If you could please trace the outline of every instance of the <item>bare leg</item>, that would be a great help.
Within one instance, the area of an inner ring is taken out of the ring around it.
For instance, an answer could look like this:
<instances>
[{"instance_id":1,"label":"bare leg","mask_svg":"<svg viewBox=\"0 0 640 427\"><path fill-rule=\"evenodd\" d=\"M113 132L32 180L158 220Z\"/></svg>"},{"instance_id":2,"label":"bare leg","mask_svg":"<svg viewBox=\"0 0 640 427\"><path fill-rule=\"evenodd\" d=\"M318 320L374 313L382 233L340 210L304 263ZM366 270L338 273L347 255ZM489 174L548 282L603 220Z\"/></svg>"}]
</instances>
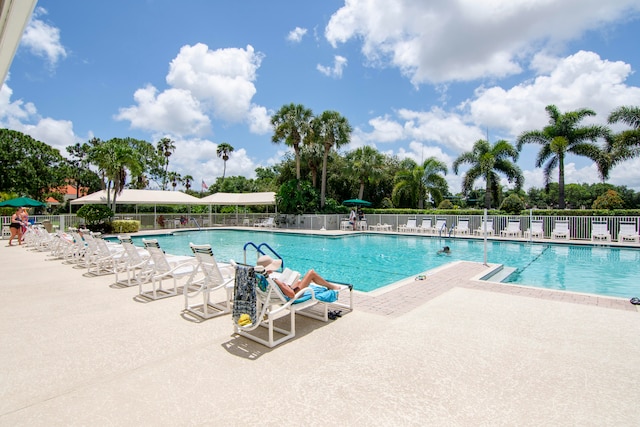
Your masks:
<instances>
[{"instance_id":1,"label":"bare leg","mask_svg":"<svg viewBox=\"0 0 640 427\"><path fill-rule=\"evenodd\" d=\"M339 287L335 285L328 282L312 269L310 269L300 281L298 285L299 288L304 288L308 287L311 282L315 283L326 287L330 289L339 289Z\"/></svg>"},{"instance_id":2,"label":"bare leg","mask_svg":"<svg viewBox=\"0 0 640 427\"><path fill-rule=\"evenodd\" d=\"M10 233L9 246L12 246L12 242L13 238L17 235L18 231L18 230L12 227L10 229Z\"/></svg>"}]
</instances>

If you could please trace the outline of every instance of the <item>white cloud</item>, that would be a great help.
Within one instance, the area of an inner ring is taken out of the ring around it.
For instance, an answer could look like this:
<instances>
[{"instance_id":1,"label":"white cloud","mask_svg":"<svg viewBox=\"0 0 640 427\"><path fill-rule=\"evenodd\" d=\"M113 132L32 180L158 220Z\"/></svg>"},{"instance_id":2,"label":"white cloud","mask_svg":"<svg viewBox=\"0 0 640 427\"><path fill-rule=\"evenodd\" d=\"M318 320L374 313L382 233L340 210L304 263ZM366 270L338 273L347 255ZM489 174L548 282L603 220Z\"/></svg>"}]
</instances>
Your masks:
<instances>
[{"instance_id":1,"label":"white cloud","mask_svg":"<svg viewBox=\"0 0 640 427\"><path fill-rule=\"evenodd\" d=\"M503 77L519 73L522 69L521 61L542 46L552 49L562 45L566 41L581 36L585 31L604 27L608 24L640 10L640 4L635 0L613 0L606 2L598 0L556 0L507 2L503 1L481 2L474 0L456 0L436 2L397 0L348 0L331 18L325 29L325 37L334 47L355 38L362 40L362 51L371 65L395 66L416 85L429 82L467 81L485 77Z\"/></svg>"},{"instance_id":2,"label":"white cloud","mask_svg":"<svg viewBox=\"0 0 640 427\"><path fill-rule=\"evenodd\" d=\"M316 69L326 76L337 78L341 78L343 73L343 69L347 66L347 60L344 56L336 55L334 58L334 62L333 67L329 67L318 64Z\"/></svg>"},{"instance_id":3,"label":"white cloud","mask_svg":"<svg viewBox=\"0 0 640 427\"><path fill-rule=\"evenodd\" d=\"M302 38L306 34L308 30L305 28L296 27L294 30L290 31L288 35L287 36L287 40L291 42L297 43L301 42Z\"/></svg>"},{"instance_id":4,"label":"white cloud","mask_svg":"<svg viewBox=\"0 0 640 427\"><path fill-rule=\"evenodd\" d=\"M157 132L168 132L183 136L191 135L202 136L211 132L212 119L216 119L226 123L246 123L251 131L259 134L267 132L266 120L266 108L252 103L252 99L257 91L254 83L263 57L261 53L256 53L250 44L246 49L231 48L211 50L203 43L183 46L177 56L171 62L166 80L170 88L158 93L158 89L150 85L136 91L134 98L136 105L121 109L115 119L131 121L131 127Z\"/></svg>"},{"instance_id":5,"label":"white cloud","mask_svg":"<svg viewBox=\"0 0 640 427\"><path fill-rule=\"evenodd\" d=\"M153 131L159 131L182 135L204 135L210 132L210 120L202 111L200 102L192 96L189 91L178 89L170 89L158 94L156 87L149 85L144 88L136 90L134 97L137 105L126 108L121 108L115 118L117 120L129 120L132 128Z\"/></svg>"},{"instance_id":6,"label":"white cloud","mask_svg":"<svg viewBox=\"0 0 640 427\"><path fill-rule=\"evenodd\" d=\"M55 67L59 60L66 58L67 52L60 40L60 30L42 21L39 17L48 13L43 7L37 7L31 20L26 27L21 40L21 44L29 50L34 55L45 58L51 67Z\"/></svg>"}]
</instances>

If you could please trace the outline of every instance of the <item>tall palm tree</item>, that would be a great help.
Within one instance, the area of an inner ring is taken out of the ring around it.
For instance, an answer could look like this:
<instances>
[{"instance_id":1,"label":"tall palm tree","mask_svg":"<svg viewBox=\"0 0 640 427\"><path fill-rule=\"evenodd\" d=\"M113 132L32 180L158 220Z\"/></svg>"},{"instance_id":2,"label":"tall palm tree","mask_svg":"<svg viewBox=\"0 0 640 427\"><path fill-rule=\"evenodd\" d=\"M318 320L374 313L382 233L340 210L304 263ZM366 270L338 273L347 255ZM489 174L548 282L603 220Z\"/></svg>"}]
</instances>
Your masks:
<instances>
[{"instance_id":1,"label":"tall palm tree","mask_svg":"<svg viewBox=\"0 0 640 427\"><path fill-rule=\"evenodd\" d=\"M291 103L280 108L271 118L271 124L274 129L274 133L272 137L272 142L277 143L284 141L286 145L293 147L296 161L296 177L299 182L300 178L300 147L309 135L311 130L311 124L313 117L313 112L300 104L295 104Z\"/></svg>"},{"instance_id":2,"label":"tall palm tree","mask_svg":"<svg viewBox=\"0 0 640 427\"><path fill-rule=\"evenodd\" d=\"M383 155L374 148L369 146L364 146L357 149L347 155L347 169L350 175L355 176L359 180L360 186L358 194L358 199L363 199L364 195L365 184L376 185L382 178L384 174L385 159Z\"/></svg>"},{"instance_id":3,"label":"tall palm tree","mask_svg":"<svg viewBox=\"0 0 640 427\"><path fill-rule=\"evenodd\" d=\"M485 199L485 206L487 209L491 208L492 198L498 203L498 194L500 186L500 179L498 172L504 174L510 183L515 181L517 191L522 187L524 180L523 174L519 167L515 164L519 153L510 143L505 140L500 140L492 145L487 140L478 140L473 146L472 151L463 153L459 157L454 160L452 167L455 174L458 174L460 165L466 163L471 165L469 170L465 174L463 178L462 189L463 193L467 194L473 189L473 185L476 180L480 178L484 178L486 184Z\"/></svg>"},{"instance_id":4,"label":"tall palm tree","mask_svg":"<svg viewBox=\"0 0 640 427\"><path fill-rule=\"evenodd\" d=\"M600 137L607 138L610 132L607 127L598 125L584 126L578 125L586 117L595 116L595 112L588 109L580 109L562 114L555 105L549 105L545 108L549 116L549 124L541 130L526 131L517 138L517 148L520 152L525 143L536 143L542 146L536 160L536 167L544 167L544 174L546 187L550 183L551 172L558 166L558 182L559 186L558 207L564 210L565 204L564 161L567 153L588 157L597 163L601 156L602 151L599 146L594 143Z\"/></svg>"},{"instance_id":5,"label":"tall palm tree","mask_svg":"<svg viewBox=\"0 0 640 427\"><path fill-rule=\"evenodd\" d=\"M234 147L229 144L225 142L223 142L218 145L216 150L217 156L222 158L224 162L224 166L222 179L225 180L224 179L226 172L226 163L229 159L229 154L234 151Z\"/></svg>"},{"instance_id":6,"label":"tall palm tree","mask_svg":"<svg viewBox=\"0 0 640 427\"><path fill-rule=\"evenodd\" d=\"M606 140L606 144L601 157L597 163L599 172L603 181L608 179L610 170L619 163L626 160L640 156L640 107L634 106L621 106L609 114L608 121L609 124L622 123L629 125L631 129L624 130L620 133L611 135Z\"/></svg>"},{"instance_id":7,"label":"tall palm tree","mask_svg":"<svg viewBox=\"0 0 640 427\"><path fill-rule=\"evenodd\" d=\"M192 183L194 179L191 175L187 175L182 177L182 180L184 184L187 191L191 188L191 183Z\"/></svg>"},{"instance_id":8,"label":"tall palm tree","mask_svg":"<svg viewBox=\"0 0 640 427\"><path fill-rule=\"evenodd\" d=\"M441 173L446 175L448 171L446 164L435 157L429 157L424 162L422 166L424 171L422 180L426 195L432 197L436 207L439 205L448 191L448 185L446 179L441 174Z\"/></svg>"},{"instance_id":9,"label":"tall palm tree","mask_svg":"<svg viewBox=\"0 0 640 427\"><path fill-rule=\"evenodd\" d=\"M179 182L181 181L181 176L179 173L175 172L168 172L168 180L170 181L173 188L173 191L175 191L178 183Z\"/></svg>"},{"instance_id":10,"label":"tall palm tree","mask_svg":"<svg viewBox=\"0 0 640 427\"><path fill-rule=\"evenodd\" d=\"M325 206L327 174L327 166L329 153L332 147L338 148L343 145L347 144L350 140L350 136L352 128L347 119L342 116L337 111L324 111L320 116L313 119L312 125L313 137L324 146L321 186L320 209Z\"/></svg>"},{"instance_id":11,"label":"tall palm tree","mask_svg":"<svg viewBox=\"0 0 640 427\"><path fill-rule=\"evenodd\" d=\"M169 162L169 158L176 149L174 141L169 138L165 137L158 141L156 146L159 154L165 157L165 162L164 175L163 180L162 189L166 190L167 179L168 179L167 175Z\"/></svg>"},{"instance_id":12,"label":"tall palm tree","mask_svg":"<svg viewBox=\"0 0 640 427\"><path fill-rule=\"evenodd\" d=\"M311 138L309 141L302 146L300 150L301 161L307 162L306 163L311 172L312 182L312 188L317 188L317 179L318 173L322 166L324 146Z\"/></svg>"}]
</instances>

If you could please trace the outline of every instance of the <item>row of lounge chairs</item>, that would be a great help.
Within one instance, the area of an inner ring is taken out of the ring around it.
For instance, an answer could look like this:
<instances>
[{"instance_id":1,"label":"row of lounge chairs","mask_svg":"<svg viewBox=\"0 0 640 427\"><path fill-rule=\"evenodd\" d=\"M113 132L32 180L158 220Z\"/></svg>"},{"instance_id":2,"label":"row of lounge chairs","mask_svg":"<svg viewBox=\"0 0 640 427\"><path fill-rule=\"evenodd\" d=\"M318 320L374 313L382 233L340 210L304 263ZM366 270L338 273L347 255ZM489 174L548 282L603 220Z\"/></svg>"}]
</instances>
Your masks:
<instances>
[{"instance_id":1,"label":"row of lounge chairs","mask_svg":"<svg viewBox=\"0 0 640 427\"><path fill-rule=\"evenodd\" d=\"M292 298L287 298L269 275L262 276L267 284L262 287L254 285L251 291L253 308L248 310L244 297L246 293L238 291L239 287L247 287L247 281L238 280L238 271L247 272L250 268L253 279L262 272L261 267L238 264L232 261L228 263L217 262L210 245L189 244L194 256L175 256L165 254L156 239L142 239L145 248L136 247L129 236L118 236L119 243L105 241L97 234L84 230L71 230L67 233L49 233L41 226L32 226L25 236L25 243L36 250L50 252L51 257L79 268L87 268L87 277L114 273L116 285L122 287L138 286L139 297L148 300L156 300L179 295L179 285L183 280L184 312L203 320L233 313L234 332L271 348L295 337L295 316L298 314L328 322L330 306L353 310L353 290L350 285L340 284L338 292L349 292L348 303L322 300L314 288L303 289ZM275 319L289 315L289 328L275 327ZM267 328L267 336L256 332L259 327ZM249 275L239 274L246 279Z\"/></svg>"},{"instance_id":2,"label":"row of lounge chairs","mask_svg":"<svg viewBox=\"0 0 640 427\"><path fill-rule=\"evenodd\" d=\"M519 219L509 220L505 228L498 232L501 237L545 238L543 220L532 220L529 229L522 231ZM439 234L448 230L445 219L437 219L435 227L431 225L431 219L425 217L420 226L416 226L417 219L408 219L406 224L398 226L398 232L425 232L429 234ZM640 243L640 236L636 224L632 222L621 222L617 236L619 242L627 242ZM608 242L612 241L611 234L608 228L608 223L604 221L594 221L591 225L591 242ZM568 220L556 220L550 234L551 239L562 239L569 240L571 236ZM493 225L493 220L482 221L480 226L472 231L475 236L496 235ZM449 233L455 235L467 235L471 232L468 219L460 219L455 226L449 229Z\"/></svg>"}]
</instances>

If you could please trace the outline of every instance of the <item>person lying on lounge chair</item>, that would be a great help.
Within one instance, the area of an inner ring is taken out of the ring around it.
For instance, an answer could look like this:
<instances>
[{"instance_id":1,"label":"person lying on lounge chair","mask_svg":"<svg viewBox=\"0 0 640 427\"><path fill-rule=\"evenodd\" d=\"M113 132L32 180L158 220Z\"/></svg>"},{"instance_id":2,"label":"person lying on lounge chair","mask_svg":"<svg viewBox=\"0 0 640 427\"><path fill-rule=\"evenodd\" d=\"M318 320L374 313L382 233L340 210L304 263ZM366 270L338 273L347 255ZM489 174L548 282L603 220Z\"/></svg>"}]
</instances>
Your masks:
<instances>
[{"instance_id":1,"label":"person lying on lounge chair","mask_svg":"<svg viewBox=\"0 0 640 427\"><path fill-rule=\"evenodd\" d=\"M277 284L284 294L289 298L293 298L300 290L308 287L312 283L323 286L329 289L337 290L341 288L336 285L332 284L327 281L312 269L311 269L300 279L293 280L293 283L289 284L279 278L272 277L273 281ZM268 274L270 274L281 267L282 261L273 259L267 255L263 255L258 259L257 264L263 267Z\"/></svg>"}]
</instances>

